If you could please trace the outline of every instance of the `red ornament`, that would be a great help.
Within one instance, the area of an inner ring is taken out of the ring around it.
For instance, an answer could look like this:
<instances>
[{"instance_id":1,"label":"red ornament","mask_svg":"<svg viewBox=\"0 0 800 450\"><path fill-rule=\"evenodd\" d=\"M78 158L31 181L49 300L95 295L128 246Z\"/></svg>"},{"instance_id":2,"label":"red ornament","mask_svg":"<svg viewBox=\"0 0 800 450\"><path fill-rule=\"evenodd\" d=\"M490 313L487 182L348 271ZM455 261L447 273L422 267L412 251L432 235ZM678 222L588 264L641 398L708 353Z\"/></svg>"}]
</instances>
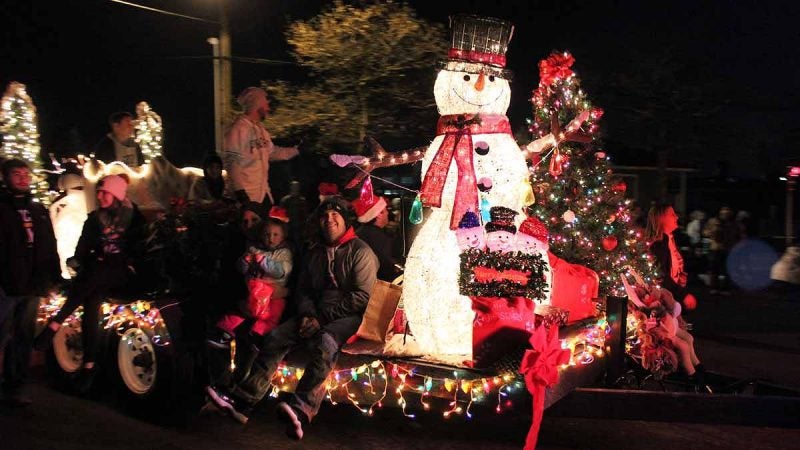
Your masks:
<instances>
[{"instance_id":1,"label":"red ornament","mask_svg":"<svg viewBox=\"0 0 800 450\"><path fill-rule=\"evenodd\" d=\"M613 184L611 188L614 193L620 194L624 194L626 192L627 186L626 184L622 179L618 180Z\"/></svg>"},{"instance_id":2,"label":"red ornament","mask_svg":"<svg viewBox=\"0 0 800 450\"><path fill-rule=\"evenodd\" d=\"M563 165L565 158L564 156L560 154L560 153L557 147L553 152L550 162L549 166L549 170L550 174L554 177L560 176L563 172Z\"/></svg>"},{"instance_id":3,"label":"red ornament","mask_svg":"<svg viewBox=\"0 0 800 450\"><path fill-rule=\"evenodd\" d=\"M696 309L697 305L697 300L695 296L691 294L687 294L684 299L683 302L684 305L687 310L692 310Z\"/></svg>"},{"instance_id":4,"label":"red ornament","mask_svg":"<svg viewBox=\"0 0 800 450\"><path fill-rule=\"evenodd\" d=\"M608 251L612 251L613 250L617 247L618 243L618 239L615 236L611 235L613 236L608 236L603 238L601 242L601 244L604 250Z\"/></svg>"}]
</instances>

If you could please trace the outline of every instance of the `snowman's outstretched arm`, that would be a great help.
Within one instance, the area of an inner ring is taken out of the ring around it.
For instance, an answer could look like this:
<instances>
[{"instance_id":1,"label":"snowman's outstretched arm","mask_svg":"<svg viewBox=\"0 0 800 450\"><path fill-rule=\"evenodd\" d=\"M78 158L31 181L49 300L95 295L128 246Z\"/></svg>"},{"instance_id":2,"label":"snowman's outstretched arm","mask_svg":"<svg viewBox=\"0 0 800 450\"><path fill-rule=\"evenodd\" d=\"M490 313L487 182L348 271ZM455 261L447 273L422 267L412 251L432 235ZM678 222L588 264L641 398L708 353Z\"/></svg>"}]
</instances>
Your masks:
<instances>
[{"instance_id":1,"label":"snowman's outstretched arm","mask_svg":"<svg viewBox=\"0 0 800 450\"><path fill-rule=\"evenodd\" d=\"M357 175L346 184L345 189L350 189L356 186L373 170L378 168L389 167L413 163L420 160L424 157L427 147L418 147L399 152L387 152L374 138L367 136L364 141L364 145L368 153L372 156L350 155L343 155L335 154L330 156L330 160L335 164L341 167L356 166L361 169Z\"/></svg>"}]
</instances>

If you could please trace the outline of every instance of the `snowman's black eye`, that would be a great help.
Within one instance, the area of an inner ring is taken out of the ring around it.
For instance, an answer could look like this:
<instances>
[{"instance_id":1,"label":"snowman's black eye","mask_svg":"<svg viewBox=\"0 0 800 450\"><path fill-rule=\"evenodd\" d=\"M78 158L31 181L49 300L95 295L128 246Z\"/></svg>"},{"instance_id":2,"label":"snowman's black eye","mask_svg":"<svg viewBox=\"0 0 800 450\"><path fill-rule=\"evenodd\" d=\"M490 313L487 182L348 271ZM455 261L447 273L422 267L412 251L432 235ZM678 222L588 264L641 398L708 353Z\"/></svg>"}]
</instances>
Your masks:
<instances>
[{"instance_id":1,"label":"snowman's black eye","mask_svg":"<svg viewBox=\"0 0 800 450\"><path fill-rule=\"evenodd\" d=\"M468 75L464 75L463 79L465 80L463 81L470 81L471 77Z\"/></svg>"},{"instance_id":2,"label":"snowman's black eye","mask_svg":"<svg viewBox=\"0 0 800 450\"><path fill-rule=\"evenodd\" d=\"M488 78L490 82L494 82L495 81L495 77L492 75L491 74Z\"/></svg>"}]
</instances>

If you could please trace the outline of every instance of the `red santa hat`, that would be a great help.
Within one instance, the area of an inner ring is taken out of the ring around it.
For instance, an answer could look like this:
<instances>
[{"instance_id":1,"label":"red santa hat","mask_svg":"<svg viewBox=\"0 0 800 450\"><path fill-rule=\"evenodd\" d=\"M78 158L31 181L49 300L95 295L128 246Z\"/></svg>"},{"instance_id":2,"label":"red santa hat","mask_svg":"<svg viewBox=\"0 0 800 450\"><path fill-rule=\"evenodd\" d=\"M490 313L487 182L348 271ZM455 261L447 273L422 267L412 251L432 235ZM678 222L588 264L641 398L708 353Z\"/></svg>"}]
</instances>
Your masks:
<instances>
[{"instance_id":1,"label":"red santa hat","mask_svg":"<svg viewBox=\"0 0 800 450\"><path fill-rule=\"evenodd\" d=\"M358 222L362 223L366 223L376 218L381 211L387 207L387 203L383 197L373 195L372 202L368 202L364 201L360 198L353 201L352 205L356 213Z\"/></svg>"},{"instance_id":2,"label":"red santa hat","mask_svg":"<svg viewBox=\"0 0 800 450\"><path fill-rule=\"evenodd\" d=\"M549 237L549 232L545 225L536 217L527 217L520 225L519 232L533 237L538 240L545 242L547 242Z\"/></svg>"},{"instance_id":3,"label":"red santa hat","mask_svg":"<svg viewBox=\"0 0 800 450\"><path fill-rule=\"evenodd\" d=\"M269 217L280 221L285 223L289 223L289 218L287 210L285 208L278 206L273 206L269 212Z\"/></svg>"}]
</instances>

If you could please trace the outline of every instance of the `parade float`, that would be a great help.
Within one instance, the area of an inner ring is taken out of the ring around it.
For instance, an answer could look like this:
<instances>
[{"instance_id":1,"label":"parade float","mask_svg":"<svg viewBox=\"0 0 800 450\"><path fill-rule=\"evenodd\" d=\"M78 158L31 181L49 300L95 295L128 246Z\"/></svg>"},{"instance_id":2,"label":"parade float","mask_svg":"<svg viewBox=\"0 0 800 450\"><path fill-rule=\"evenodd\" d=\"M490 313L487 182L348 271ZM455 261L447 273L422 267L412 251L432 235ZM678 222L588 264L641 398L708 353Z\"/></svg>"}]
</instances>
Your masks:
<instances>
[{"instance_id":1,"label":"parade float","mask_svg":"<svg viewBox=\"0 0 800 450\"><path fill-rule=\"evenodd\" d=\"M622 358L626 303L619 275L632 267L651 282L653 273L641 235L632 225L623 183L612 176L597 133L602 110L591 105L571 67L574 61L567 52L556 52L539 63L541 81L533 94L532 142L521 149L513 137L506 113L511 96L505 53L514 29L508 21L474 16L453 17L450 50L441 63L433 89L440 118L431 145L404 152L388 152L371 139L372 156L334 155L331 160L358 173L346 187L358 188L363 200L372 196L373 169L421 161L422 183L408 221L421 227L410 249L401 286L382 286L371 299L360 332L351 340L326 384L330 401L351 404L369 416L382 405L395 404L409 417L442 405L441 416L474 418L480 412L532 412L533 420L527 446L534 447L543 410L576 387L595 383L606 371L606 360ZM103 163L90 158L80 161L84 190L71 189L52 211L58 238L80 231L80 216L94 207L94 183L105 174L124 174L130 179L129 196L151 220L151 263L164 281L148 296L112 298L102 307L112 377L136 403L166 405L190 382L178 380L185 344L186 314L204 314L206 305L193 304L192 290L176 289L179 284L213 285L213 255L225 241L215 234L233 222L184 199L202 173L200 169L174 167L159 154L161 121L148 105L142 105L136 134L151 150L147 163L134 169L120 162ZM79 310L56 335L50 360L61 381L68 384L81 365ZM293 389L303 369L288 360L273 377L273 394ZM53 298L43 303L40 313L42 322L59 308L63 299ZM234 344L231 349L230 367L239 363Z\"/></svg>"}]
</instances>

